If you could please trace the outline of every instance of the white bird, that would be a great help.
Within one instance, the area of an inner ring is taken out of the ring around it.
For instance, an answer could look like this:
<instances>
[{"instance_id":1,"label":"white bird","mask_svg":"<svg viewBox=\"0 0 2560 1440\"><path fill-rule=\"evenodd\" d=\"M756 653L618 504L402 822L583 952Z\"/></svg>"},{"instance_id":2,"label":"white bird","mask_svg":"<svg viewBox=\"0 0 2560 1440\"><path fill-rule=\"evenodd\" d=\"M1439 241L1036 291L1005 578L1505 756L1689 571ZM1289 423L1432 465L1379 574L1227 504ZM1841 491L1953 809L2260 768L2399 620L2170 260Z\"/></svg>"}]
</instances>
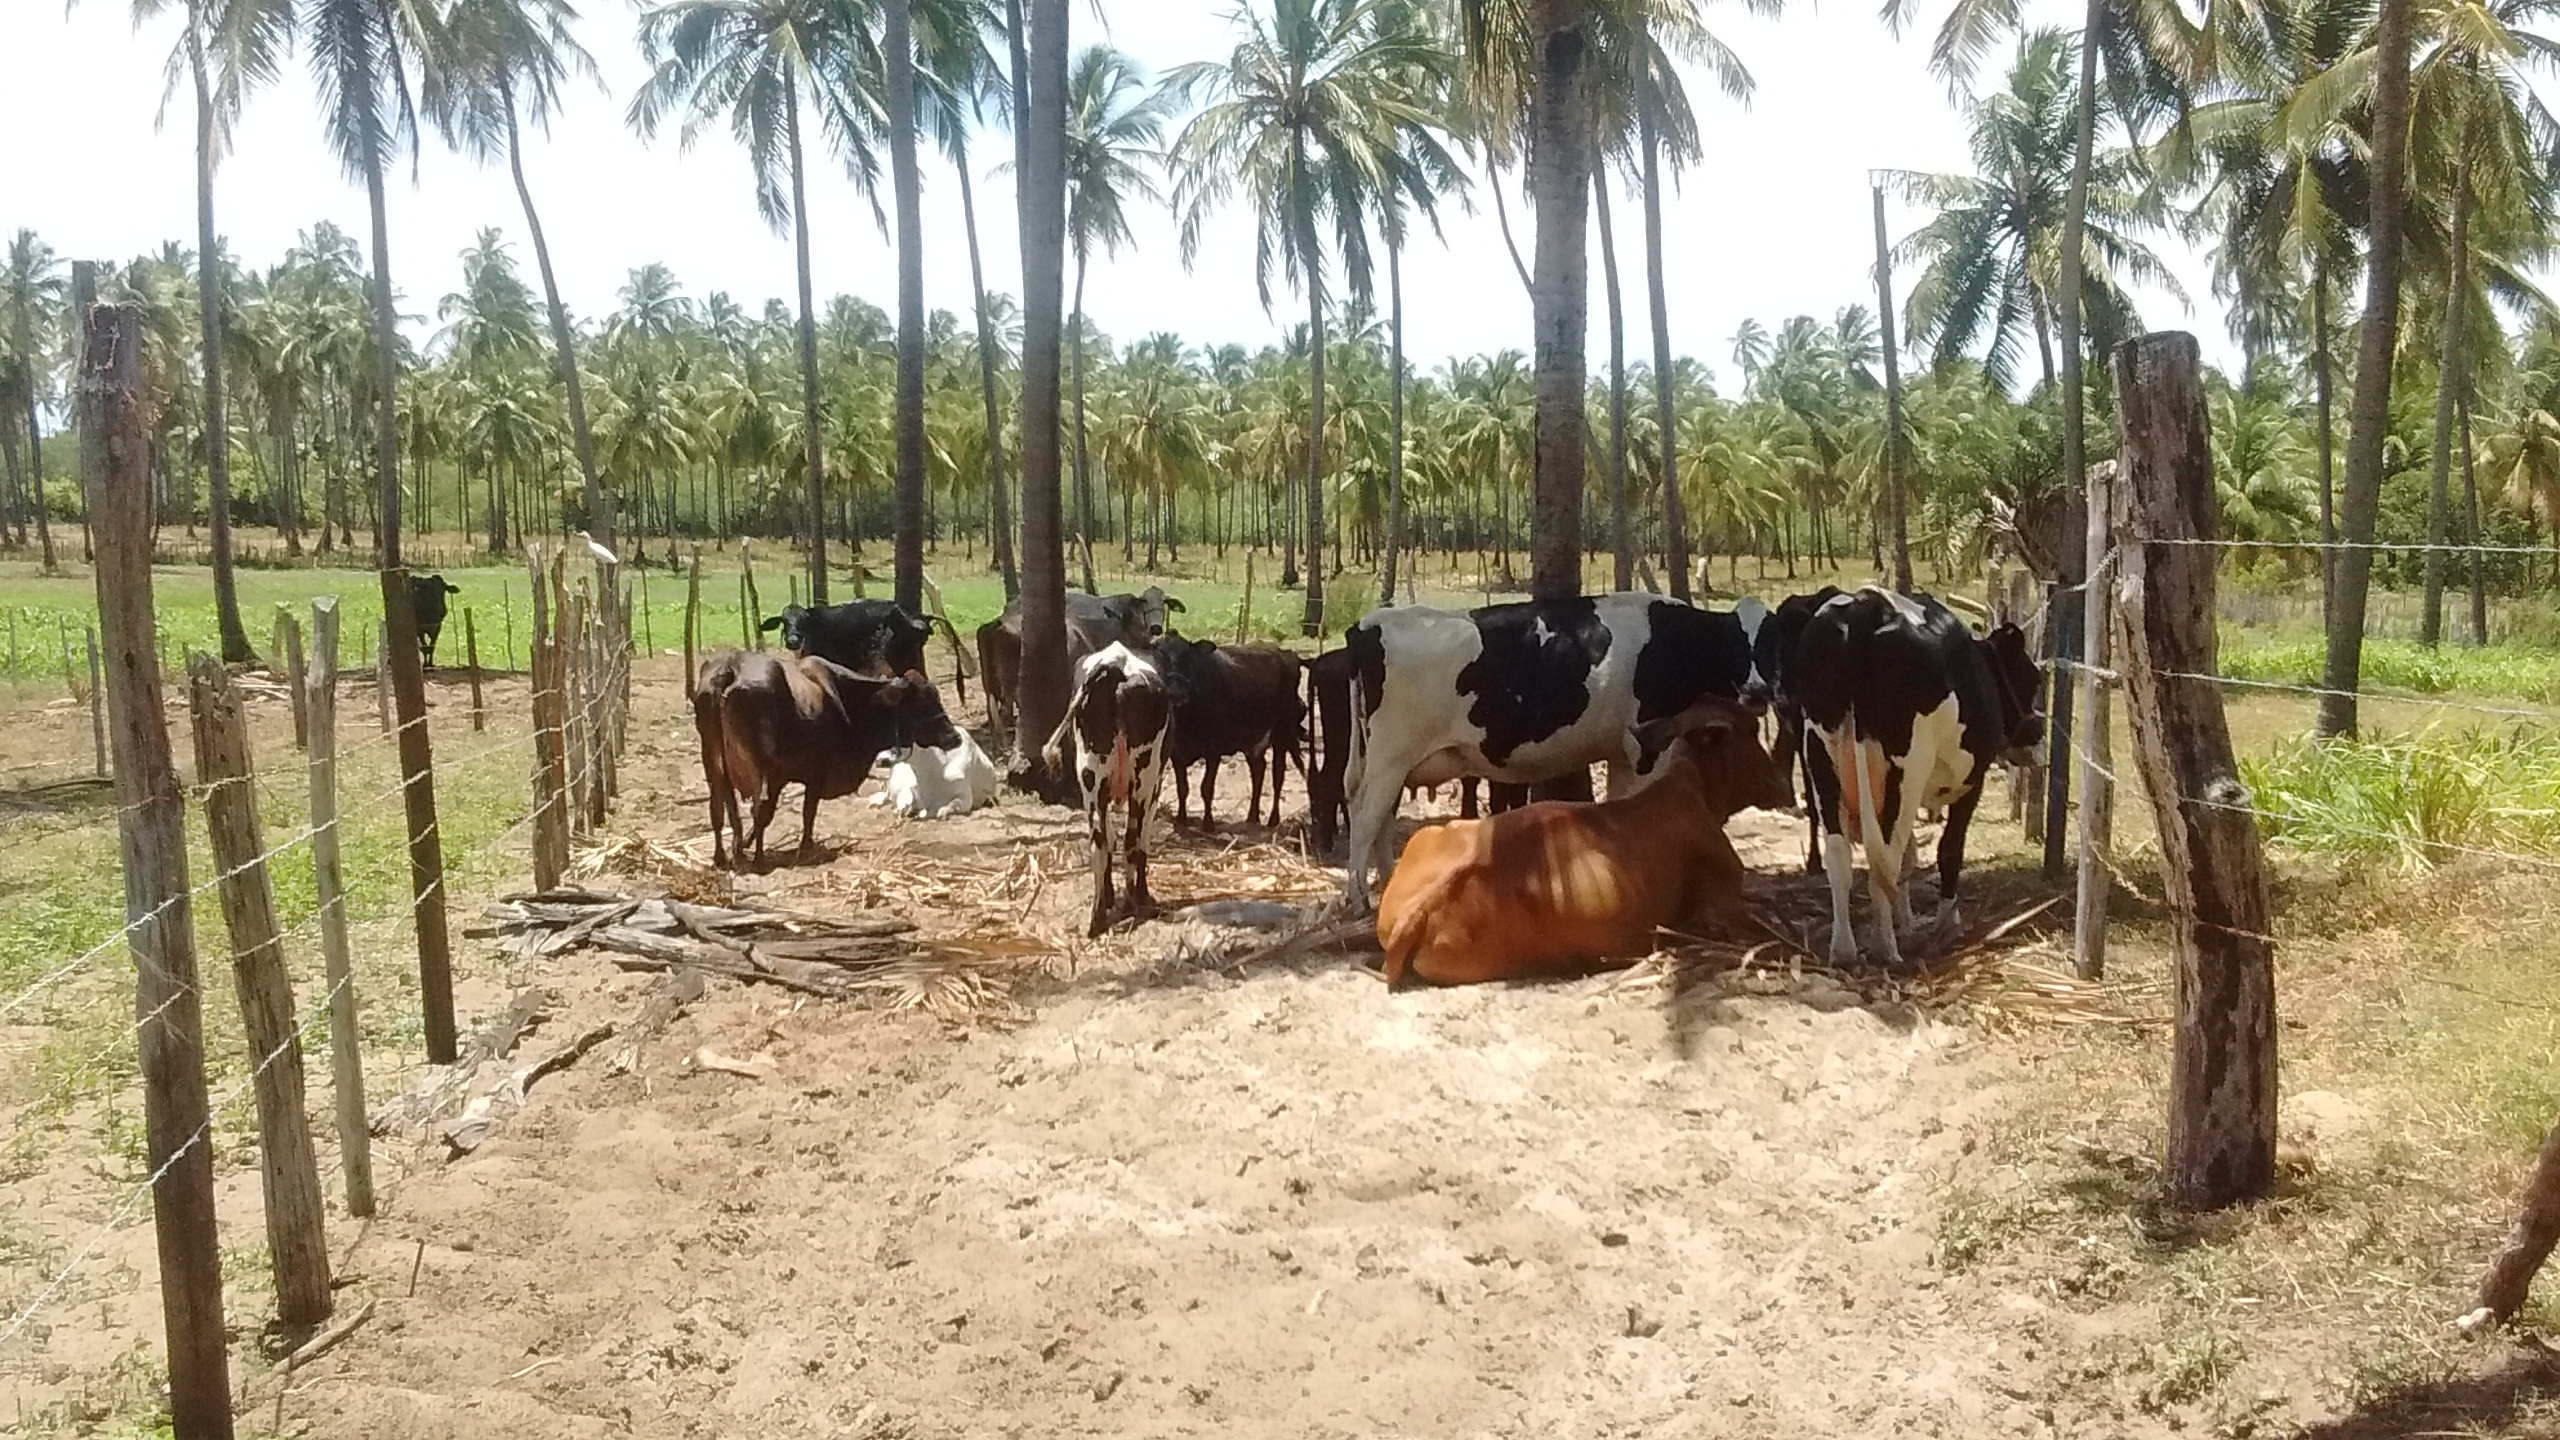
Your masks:
<instances>
[{"instance_id":1,"label":"white bird","mask_svg":"<svg viewBox=\"0 0 2560 1440\"><path fill-rule=\"evenodd\" d=\"M590 531L582 529L579 533L592 556L600 563L607 566L617 566L621 563L614 552L596 540Z\"/></svg>"}]
</instances>

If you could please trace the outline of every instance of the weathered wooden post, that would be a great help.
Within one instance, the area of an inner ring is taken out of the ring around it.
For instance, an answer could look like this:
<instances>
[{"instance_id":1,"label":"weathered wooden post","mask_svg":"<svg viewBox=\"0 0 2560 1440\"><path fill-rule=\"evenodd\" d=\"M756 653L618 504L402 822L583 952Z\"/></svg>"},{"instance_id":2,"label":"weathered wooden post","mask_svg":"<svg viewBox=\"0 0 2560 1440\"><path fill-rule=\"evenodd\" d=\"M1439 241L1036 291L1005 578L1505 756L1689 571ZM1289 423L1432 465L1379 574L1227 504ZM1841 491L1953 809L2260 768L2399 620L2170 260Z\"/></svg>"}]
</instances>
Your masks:
<instances>
[{"instance_id":1,"label":"weathered wooden post","mask_svg":"<svg viewBox=\"0 0 2560 1440\"><path fill-rule=\"evenodd\" d=\"M305 1081L291 977L287 972L261 834L246 721L224 665L211 655L197 653L191 664L192 723L203 808L215 863L220 869L218 890L232 947L232 969L248 1045L258 1117L267 1236L281 1319L288 1327L309 1327L327 1318L331 1305L323 1194L304 1105Z\"/></svg>"},{"instance_id":2,"label":"weathered wooden post","mask_svg":"<svg viewBox=\"0 0 2560 1440\"><path fill-rule=\"evenodd\" d=\"M83 336L77 395L83 485L95 546L94 579L100 617L130 950L135 964L137 1028L174 1432L179 1440L228 1440L233 1435L200 1003L180 787L171 752L154 617L150 522L150 432L142 401L140 311L130 304L89 307L78 316Z\"/></svg>"},{"instance_id":3,"label":"weathered wooden post","mask_svg":"<svg viewBox=\"0 0 2560 1440\"><path fill-rule=\"evenodd\" d=\"M81 697L81 691L78 667L67 629L67 617L57 614L57 637L67 697L76 703Z\"/></svg>"},{"instance_id":4,"label":"weathered wooden post","mask_svg":"<svg viewBox=\"0 0 2560 1440\"><path fill-rule=\"evenodd\" d=\"M643 654L653 651L653 639L648 590L648 570L644 563L638 569L638 608L640 648ZM626 642L630 637L626 634Z\"/></svg>"},{"instance_id":5,"label":"weathered wooden post","mask_svg":"<svg viewBox=\"0 0 2560 1440\"><path fill-rule=\"evenodd\" d=\"M745 635L745 643L757 649L763 649L760 598L757 590L748 541L742 538L740 554L744 589L744 608L742 612L742 629Z\"/></svg>"},{"instance_id":6,"label":"weathered wooden post","mask_svg":"<svg viewBox=\"0 0 2560 1440\"><path fill-rule=\"evenodd\" d=\"M470 680L472 727L475 733L485 732L486 720L481 667L476 644L476 630L472 609L465 605L463 612L467 664Z\"/></svg>"},{"instance_id":7,"label":"weathered wooden post","mask_svg":"<svg viewBox=\"0 0 2560 1440\"><path fill-rule=\"evenodd\" d=\"M1254 555L1249 549L1245 557L1245 573L1243 591L1239 608L1236 635L1237 644L1244 643L1249 637L1255 576Z\"/></svg>"},{"instance_id":8,"label":"weathered wooden post","mask_svg":"<svg viewBox=\"0 0 2560 1440\"><path fill-rule=\"evenodd\" d=\"M277 664L283 665L294 729L294 742L297 748L308 749L308 717L305 677L304 650L298 621L287 606L280 602L278 606L272 650Z\"/></svg>"},{"instance_id":9,"label":"weathered wooden post","mask_svg":"<svg viewBox=\"0 0 2560 1440\"><path fill-rule=\"evenodd\" d=\"M337 808L336 693L340 618L336 596L314 599L308 688L310 744L307 752L315 891L328 992L336 1121L349 1214L362 1218L374 1213L357 997L353 985L344 898L342 847Z\"/></svg>"},{"instance_id":10,"label":"weathered wooden post","mask_svg":"<svg viewBox=\"0 0 2560 1440\"><path fill-rule=\"evenodd\" d=\"M2019 801L2024 837L2028 843L2042 846L2046 833L2049 770L2054 763L2066 763L2068 758L2052 754L2052 734L2049 725L2025 773L2027 791ZM2057 657L2055 616L2062 599L2058 584L2045 583L2041 603L2036 606L2028 635L2032 653L2044 660L2048 684L2048 706L2052 688L2059 684L2058 669L2050 663Z\"/></svg>"},{"instance_id":11,"label":"weathered wooden post","mask_svg":"<svg viewBox=\"0 0 2560 1440\"><path fill-rule=\"evenodd\" d=\"M513 647L513 637L511 585L502 580L503 666L511 671L515 666L515 653Z\"/></svg>"},{"instance_id":12,"label":"weathered wooden post","mask_svg":"<svg viewBox=\"0 0 2560 1440\"><path fill-rule=\"evenodd\" d=\"M448 1064L458 1057L458 1036L453 994L444 863L424 688L423 658L418 645L411 573L396 564L379 571L388 652L385 691L391 695L401 721L397 741L411 877L411 910L417 949L426 1054L431 1064Z\"/></svg>"},{"instance_id":13,"label":"weathered wooden post","mask_svg":"<svg viewBox=\"0 0 2560 1440\"><path fill-rule=\"evenodd\" d=\"M2217 538L2216 492L2196 340L2185 333L2165 331L2127 341L2113 355L2119 408L2119 468L2112 506L2117 544L2116 633L2135 757L2153 804L2177 960L2165 1185L2171 1203L2191 1208L2219 1207L2263 1194L2273 1180L2278 1096L2276 1020L2269 894L2250 795L2238 777L2219 688L2209 677L2217 673L2216 570Z\"/></svg>"},{"instance_id":14,"label":"weathered wooden post","mask_svg":"<svg viewBox=\"0 0 2560 1440\"><path fill-rule=\"evenodd\" d=\"M701 558L698 545L692 547L683 628L683 685L685 694L689 700L693 694L697 663L697 650L700 643L700 602Z\"/></svg>"},{"instance_id":15,"label":"weathered wooden post","mask_svg":"<svg viewBox=\"0 0 2560 1440\"><path fill-rule=\"evenodd\" d=\"M86 649L89 684L88 702L92 729L95 772L102 779L109 775L107 732L105 704L102 688L97 626L91 625L86 628Z\"/></svg>"},{"instance_id":16,"label":"weathered wooden post","mask_svg":"<svg viewBox=\"0 0 2560 1440\"><path fill-rule=\"evenodd\" d=\"M2546 1134L2510 1231L2476 1289L2478 1308L2461 1322L2465 1330L2475 1330L2487 1324L2509 1320L2520 1311L2528 1297L2532 1281L2560 1239L2560 1124Z\"/></svg>"},{"instance_id":17,"label":"weathered wooden post","mask_svg":"<svg viewBox=\"0 0 2560 1440\"><path fill-rule=\"evenodd\" d=\"M561 660L552 629L540 547L528 546L528 567L532 577L530 666L535 750L533 780L535 815L533 830L533 865L536 891L558 889L566 870L565 770Z\"/></svg>"},{"instance_id":18,"label":"weathered wooden post","mask_svg":"<svg viewBox=\"0 0 2560 1440\"><path fill-rule=\"evenodd\" d=\"M2108 689L2103 674L2109 658L2107 587L2103 579L2110 533L2108 499L2118 462L2102 462L2089 468L2085 574L2090 577L2083 594L2083 662L2079 669L2079 853L2077 862L2074 952L2077 977L2093 981L2103 977L2110 878L2108 863L2112 824L2111 743ZM2127 447L2120 435L2119 453Z\"/></svg>"},{"instance_id":19,"label":"weathered wooden post","mask_svg":"<svg viewBox=\"0 0 2560 1440\"><path fill-rule=\"evenodd\" d=\"M380 730L386 735L392 732L392 688L388 642L388 623L377 621L375 629L375 679L376 705Z\"/></svg>"}]
</instances>

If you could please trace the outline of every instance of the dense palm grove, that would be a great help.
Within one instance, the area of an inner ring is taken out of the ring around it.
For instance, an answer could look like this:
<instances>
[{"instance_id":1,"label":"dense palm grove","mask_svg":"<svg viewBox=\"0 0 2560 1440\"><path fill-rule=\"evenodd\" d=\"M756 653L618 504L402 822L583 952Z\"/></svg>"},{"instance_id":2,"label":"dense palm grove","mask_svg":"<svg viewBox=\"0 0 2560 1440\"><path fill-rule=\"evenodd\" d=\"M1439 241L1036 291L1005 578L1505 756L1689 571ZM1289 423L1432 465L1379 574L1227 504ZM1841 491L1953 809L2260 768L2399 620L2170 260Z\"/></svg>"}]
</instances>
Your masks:
<instances>
[{"instance_id":1,"label":"dense palm grove","mask_svg":"<svg viewBox=\"0 0 2560 1440\"><path fill-rule=\"evenodd\" d=\"M520 129L592 97L565 0L135 0L182 13L171 72L197 103L200 236L104 269L100 293L143 308L157 408L162 526L207 527L226 567L229 522L271 527L283 555L394 553L400 530L454 532L495 554L583 527L653 561L742 535L794 538L811 550L813 591L851 554L894 541L902 594L927 550L985 552L1012 590L1044 562L1090 584L1096 550L1153 567L1246 545L1274 551L1317 625L1325 577L1356 567L1402 585L1388 555L1440 554L1488 590L1580 584L1580 556L1616 551L1620 580L1686 592L1694 552L1720 586L1837 563L1888 565L1900 522L1922 580L1966 573L2002 518L2067 492L2073 458L2107 453L2107 350L2142 327L2128 285L2173 286L2158 247L2200 246L2246 372L2214 379L2214 435L2228 537L2267 543L2242 562L2340 590L2331 612L2362 615L2370 552L2320 541L2532 542L2560 496L2560 328L2534 278L2552 245L2559 130L2527 81L2549 43L2540 6L2414 7L2404 0L2263 0L2191 14L2150 0L2092 0L2095 50L1983 0L1956 0L1929 53L1969 118L1969 171L1878 176L1919 218L1887 247L1901 312L1882 328L1873 303L1749 324L1731 336L1678 335L1662 301L1662 188L1714 138L1685 80L1747 100L1753 81L1688 0L1276 0L1237 11L1235 51L1152 78L1105 45L1068 53L1061 0L674 0L641 8L636 40L653 69L626 112L642 135L740 137L762 214L800 247L797 300L693 293L662 265L632 271L609 315L567 314L521 162ZM218 253L213 166L241 104L305 56L337 151L376 196L374 246L323 221L263 270ZM0 536L53 557L78 506L60 436L69 342L65 267L35 233L16 234L0 292ZM1086 276L1123 260L1134 210L1170 205L1190 264L1246 270L1245 256L1194 253L1210 214L1250 211L1253 281L1287 338L1257 349L1188 335L1107 335L1083 311ZM1539 318L1532 346L1432 363L1404 353L1400 265L1456 206L1493 209ZM435 136L515 174L523 216L491 218L451 295L397 296L382 254L380 191L414 116ZM847 181L874 196L886 171L902 267L895 297L811 295L806 192ZM2426 587L2429 632L2480 636L2483 592L2537 584L2529 554L2384 557L2381 577ZM928 158L967 220L976 313L923 312L917 220ZM1031 306L979 272L975 181L1037 176L1018 201ZM1606 296L1608 356L1586 366L1581 341L1592 290ZM2469 583L2472 624L2444 626L2436 597ZM1578 35L1569 77L1541 45ZM1535 228L1524 258L1511 219L1522 201ZM1875 276L1842 275L1842 295L1875 296ZM1599 265L1583 252L1585 207L1598 222ZM1612 192L1638 201L1613 229Z\"/></svg>"}]
</instances>

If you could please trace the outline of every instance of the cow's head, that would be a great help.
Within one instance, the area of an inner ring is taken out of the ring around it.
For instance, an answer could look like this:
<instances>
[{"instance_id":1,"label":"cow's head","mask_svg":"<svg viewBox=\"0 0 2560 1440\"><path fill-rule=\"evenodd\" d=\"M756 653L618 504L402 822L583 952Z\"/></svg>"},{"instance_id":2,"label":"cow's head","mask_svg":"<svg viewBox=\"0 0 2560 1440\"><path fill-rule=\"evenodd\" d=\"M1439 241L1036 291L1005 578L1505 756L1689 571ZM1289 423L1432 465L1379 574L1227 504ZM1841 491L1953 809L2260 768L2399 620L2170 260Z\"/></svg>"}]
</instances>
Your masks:
<instances>
[{"instance_id":1,"label":"cow's head","mask_svg":"<svg viewBox=\"0 0 2560 1440\"><path fill-rule=\"evenodd\" d=\"M1709 695L1698 700L1682 712L1638 725L1632 731L1638 747L1637 773L1656 777L1667 772L1662 762L1675 753L1685 759L1707 809L1719 821L1741 808L1788 808L1795 801L1784 770L1774 761L1760 740L1760 709Z\"/></svg>"},{"instance_id":2,"label":"cow's head","mask_svg":"<svg viewBox=\"0 0 2560 1440\"><path fill-rule=\"evenodd\" d=\"M1999 759L2010 764L2029 764L2043 731L2045 717L2042 712L2042 672L2029 647L2023 630L2014 623L2003 623L1981 638L2000 697L2000 728L2005 744Z\"/></svg>"},{"instance_id":3,"label":"cow's head","mask_svg":"<svg viewBox=\"0 0 2560 1440\"><path fill-rule=\"evenodd\" d=\"M1134 650L1152 645L1167 633L1170 613L1186 612L1183 602L1167 595L1159 586L1151 585L1144 591L1136 594L1123 593L1103 599L1104 607L1115 623L1122 641Z\"/></svg>"},{"instance_id":4,"label":"cow's head","mask_svg":"<svg viewBox=\"0 0 2560 1440\"><path fill-rule=\"evenodd\" d=\"M766 617L759 626L760 632L769 633L779 631L783 645L797 654L803 651L804 630L807 619L813 613L806 607L796 603L787 606L777 615Z\"/></svg>"},{"instance_id":5,"label":"cow's head","mask_svg":"<svg viewBox=\"0 0 2560 1440\"><path fill-rule=\"evenodd\" d=\"M910 670L901 675L877 683L871 702L892 715L895 748L921 745L938 751L961 745L963 737L942 706L936 689L920 671Z\"/></svg>"},{"instance_id":6,"label":"cow's head","mask_svg":"<svg viewBox=\"0 0 2560 1440\"><path fill-rule=\"evenodd\" d=\"M901 606L892 606L882 617L873 641L872 652L866 659L893 669L913 669L921 664L924 648L933 633L933 622L910 612Z\"/></svg>"}]
</instances>

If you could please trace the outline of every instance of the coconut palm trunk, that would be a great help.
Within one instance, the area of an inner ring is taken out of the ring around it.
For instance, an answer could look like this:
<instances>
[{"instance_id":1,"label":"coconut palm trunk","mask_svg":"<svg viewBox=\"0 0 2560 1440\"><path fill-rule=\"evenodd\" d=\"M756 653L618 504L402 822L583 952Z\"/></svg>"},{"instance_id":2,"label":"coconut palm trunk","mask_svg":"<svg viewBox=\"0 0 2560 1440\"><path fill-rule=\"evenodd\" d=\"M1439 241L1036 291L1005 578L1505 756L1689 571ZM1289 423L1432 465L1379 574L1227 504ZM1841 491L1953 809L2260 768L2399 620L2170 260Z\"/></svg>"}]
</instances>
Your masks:
<instances>
[{"instance_id":1,"label":"coconut palm trunk","mask_svg":"<svg viewBox=\"0 0 2560 1440\"><path fill-rule=\"evenodd\" d=\"M1307 439L1303 635L1319 638L1324 632L1322 543L1324 534L1323 455L1326 344L1322 272L1316 248L1312 208L1302 205L1300 215L1302 255L1307 257L1305 277L1308 299L1311 398ZM1304 173L1304 153L1300 153L1299 172Z\"/></svg>"},{"instance_id":2,"label":"coconut palm trunk","mask_svg":"<svg viewBox=\"0 0 2560 1440\"><path fill-rule=\"evenodd\" d=\"M28 317L22 312L15 327L14 343L26 371L26 409L25 418L30 454L30 492L44 573L51 574L58 570L58 561L50 534L44 495L43 463L38 398L38 364Z\"/></svg>"},{"instance_id":3,"label":"coconut palm trunk","mask_svg":"<svg viewBox=\"0 0 2560 1440\"><path fill-rule=\"evenodd\" d=\"M1092 562L1092 522L1093 500L1088 461L1086 428L1083 299L1087 267L1084 254L1076 256L1076 283L1069 342L1072 348L1073 462L1077 537L1084 589L1088 593L1098 593Z\"/></svg>"},{"instance_id":4,"label":"coconut palm trunk","mask_svg":"<svg viewBox=\"0 0 2560 1440\"><path fill-rule=\"evenodd\" d=\"M1397 569L1404 542L1404 368L1403 313L1400 277L1400 227L1391 223L1386 233L1390 307L1390 418L1387 526L1381 573L1380 605L1394 604L1397 590Z\"/></svg>"},{"instance_id":5,"label":"coconut palm trunk","mask_svg":"<svg viewBox=\"0 0 2560 1440\"><path fill-rule=\"evenodd\" d=\"M1907 594L1914 588L1908 538L1907 499L1907 456L1903 440L1903 408L1896 335L1890 255L1887 239L1882 186L1871 186L1877 265L1879 339L1885 376L1885 426L1883 466L1892 548L1893 582L1896 590Z\"/></svg>"},{"instance_id":6,"label":"coconut palm trunk","mask_svg":"<svg viewBox=\"0 0 2560 1440\"><path fill-rule=\"evenodd\" d=\"M1639 105L1640 139L1644 155L1644 222L1646 235L1648 300L1653 349L1653 376L1666 577L1673 598L1690 599L1689 562L1684 506L1678 483L1671 347L1667 327L1667 302L1661 204L1660 139L1653 116L1651 88L1647 86Z\"/></svg>"},{"instance_id":7,"label":"coconut palm trunk","mask_svg":"<svg viewBox=\"0 0 2560 1440\"><path fill-rule=\"evenodd\" d=\"M1593 198L1601 244L1610 340L1610 498L1614 560L1613 589L1624 592L1634 587L1634 557L1630 525L1627 462L1624 320L1605 165L1595 160Z\"/></svg>"},{"instance_id":8,"label":"coconut palm trunk","mask_svg":"<svg viewBox=\"0 0 2560 1440\"><path fill-rule=\"evenodd\" d=\"M2489 643L2488 607L2485 579L2485 554L2478 548L2484 540L2474 462L2471 416L2471 374L2466 371L2462 393L2459 398L2459 442L2467 520L2466 538L2473 547L2469 559L2469 596L2472 622L2471 643L2478 647Z\"/></svg>"},{"instance_id":9,"label":"coconut palm trunk","mask_svg":"<svg viewBox=\"0 0 2560 1440\"><path fill-rule=\"evenodd\" d=\"M231 530L230 444L226 417L221 348L222 279L212 191L219 134L218 117L207 75L197 16L190 13L186 45L197 105L197 178L198 280L211 552L220 652L225 663L252 664L256 657L245 632L238 605Z\"/></svg>"},{"instance_id":10,"label":"coconut palm trunk","mask_svg":"<svg viewBox=\"0 0 2560 1440\"><path fill-rule=\"evenodd\" d=\"M2334 607L2326 651L2317 733L2326 737L2352 737L2358 728L2357 698L2374 537L2389 420L2391 364L2398 340L2410 90L2412 0L2379 0L2375 33L2377 73L2372 111L2371 176L2367 293L2361 325L2340 516Z\"/></svg>"},{"instance_id":11,"label":"coconut palm trunk","mask_svg":"<svg viewBox=\"0 0 2560 1440\"><path fill-rule=\"evenodd\" d=\"M798 336L801 368L804 444L808 497L810 605L823 606L828 603L823 438L821 428L810 236L807 215L804 160L796 75L785 78L785 125L791 177L799 307Z\"/></svg>"},{"instance_id":12,"label":"coconut palm trunk","mask_svg":"<svg viewBox=\"0 0 2560 1440\"><path fill-rule=\"evenodd\" d=\"M2328 258L2324 249L2314 257L2313 294L2315 421L2317 450L2321 596L2324 640L2334 617L2335 548L2336 544L2331 346L2328 301Z\"/></svg>"},{"instance_id":13,"label":"coconut palm trunk","mask_svg":"<svg viewBox=\"0 0 2560 1440\"><path fill-rule=\"evenodd\" d=\"M1583 93L1587 41L1584 0L1532 0L1528 7L1534 76L1531 107L1530 179L1537 222L1532 287L1535 419L1531 550L1533 595L1551 598L1581 593L1580 532L1586 468L1585 363L1589 279L1586 235L1591 171L1589 124Z\"/></svg>"},{"instance_id":14,"label":"coconut palm trunk","mask_svg":"<svg viewBox=\"0 0 2560 1440\"><path fill-rule=\"evenodd\" d=\"M981 385L985 419L989 527L993 556L1008 603L1020 595L1021 583L1015 557L1010 499L1004 475L1003 438L997 391L994 333L987 300L967 157L963 153L955 164L967 238L978 340Z\"/></svg>"},{"instance_id":15,"label":"coconut palm trunk","mask_svg":"<svg viewBox=\"0 0 2560 1440\"><path fill-rule=\"evenodd\" d=\"M1022 102L1016 121L1022 147L1018 200L1024 273L1022 387L1023 661L1015 745L1041 789L1055 785L1035 756L1066 711L1070 679L1064 626L1065 584L1059 454L1060 308L1065 226L1064 105L1068 59L1068 0L1028 0L1029 40L1024 44Z\"/></svg>"},{"instance_id":16,"label":"coconut palm trunk","mask_svg":"<svg viewBox=\"0 0 2560 1440\"><path fill-rule=\"evenodd\" d=\"M601 486L577 358L575 336L565 304L561 298L545 234L523 171L519 133L512 96L505 95L509 169L526 221L544 291L557 364L563 382L575 456L580 467L589 532L610 550L616 546L616 519L612 502Z\"/></svg>"},{"instance_id":17,"label":"coconut palm trunk","mask_svg":"<svg viewBox=\"0 0 2560 1440\"><path fill-rule=\"evenodd\" d=\"M898 250L898 325L894 430L896 475L893 551L893 596L897 604L919 613L922 607L926 487L924 396L925 323L923 288L920 179L916 135L911 0L886 0L883 38L890 149Z\"/></svg>"},{"instance_id":18,"label":"coconut palm trunk","mask_svg":"<svg viewBox=\"0 0 2560 1440\"><path fill-rule=\"evenodd\" d=\"M2433 649L2442 640L2445 549L2449 524L2449 483L2455 404L2465 361L2461 341L2462 308L2467 275L2470 155L2462 134L2456 133L2457 155L2448 286L2441 328L2439 362L2433 422L2428 511L2427 548L2424 558L2420 645Z\"/></svg>"}]
</instances>

